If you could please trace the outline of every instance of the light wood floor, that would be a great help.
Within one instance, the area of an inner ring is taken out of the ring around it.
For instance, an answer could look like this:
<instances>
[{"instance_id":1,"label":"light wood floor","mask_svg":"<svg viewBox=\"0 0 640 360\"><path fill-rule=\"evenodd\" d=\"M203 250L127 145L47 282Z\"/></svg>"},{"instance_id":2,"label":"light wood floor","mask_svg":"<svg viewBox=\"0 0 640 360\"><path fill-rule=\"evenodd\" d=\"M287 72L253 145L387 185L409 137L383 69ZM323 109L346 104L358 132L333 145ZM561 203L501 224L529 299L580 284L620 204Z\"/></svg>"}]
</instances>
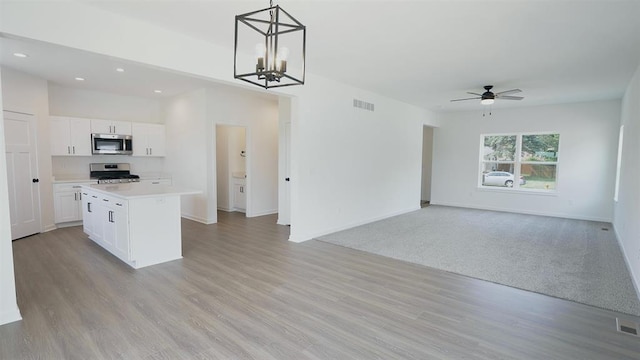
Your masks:
<instances>
[{"instance_id":1,"label":"light wood floor","mask_svg":"<svg viewBox=\"0 0 640 360\"><path fill-rule=\"evenodd\" d=\"M219 224L205 225L183 220L183 259L134 271L87 239L80 227L61 229L13 242L19 304L24 320L0 327L0 359L439 359L640 359L640 338L615 332L616 315L633 322L639 319L616 313L315 241L296 244L287 241L288 227L275 225L275 216L247 219L236 213L219 213Z\"/></svg>"}]
</instances>

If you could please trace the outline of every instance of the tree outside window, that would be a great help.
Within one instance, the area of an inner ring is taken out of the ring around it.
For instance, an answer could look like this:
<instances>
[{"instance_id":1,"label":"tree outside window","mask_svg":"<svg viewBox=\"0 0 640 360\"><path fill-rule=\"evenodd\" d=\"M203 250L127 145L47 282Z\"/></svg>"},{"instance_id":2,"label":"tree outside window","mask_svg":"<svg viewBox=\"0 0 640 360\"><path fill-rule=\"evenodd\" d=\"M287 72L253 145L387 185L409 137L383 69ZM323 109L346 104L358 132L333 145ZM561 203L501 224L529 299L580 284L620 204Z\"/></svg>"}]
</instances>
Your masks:
<instances>
[{"instance_id":1,"label":"tree outside window","mask_svg":"<svg viewBox=\"0 0 640 360\"><path fill-rule=\"evenodd\" d=\"M483 135L480 172L480 185L483 187L487 186L537 190L542 191L555 191L557 180L558 157L559 149L559 133L546 133L544 134L520 134L498 135Z\"/></svg>"}]
</instances>

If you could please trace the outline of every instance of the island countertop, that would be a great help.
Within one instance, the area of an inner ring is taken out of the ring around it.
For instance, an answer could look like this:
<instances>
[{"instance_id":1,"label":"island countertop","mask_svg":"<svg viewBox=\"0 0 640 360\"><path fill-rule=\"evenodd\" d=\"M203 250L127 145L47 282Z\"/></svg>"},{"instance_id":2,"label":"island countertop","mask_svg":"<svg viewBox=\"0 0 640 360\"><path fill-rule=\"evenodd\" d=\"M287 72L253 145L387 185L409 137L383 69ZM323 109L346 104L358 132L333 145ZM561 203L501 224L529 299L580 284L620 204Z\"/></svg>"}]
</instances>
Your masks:
<instances>
[{"instance_id":1,"label":"island countertop","mask_svg":"<svg viewBox=\"0 0 640 360\"><path fill-rule=\"evenodd\" d=\"M83 187L112 196L128 200L143 198L148 198L168 196L192 195L202 193L202 191L182 188L169 185L160 184L148 185L150 184L135 183L109 184L101 184L83 185Z\"/></svg>"}]
</instances>

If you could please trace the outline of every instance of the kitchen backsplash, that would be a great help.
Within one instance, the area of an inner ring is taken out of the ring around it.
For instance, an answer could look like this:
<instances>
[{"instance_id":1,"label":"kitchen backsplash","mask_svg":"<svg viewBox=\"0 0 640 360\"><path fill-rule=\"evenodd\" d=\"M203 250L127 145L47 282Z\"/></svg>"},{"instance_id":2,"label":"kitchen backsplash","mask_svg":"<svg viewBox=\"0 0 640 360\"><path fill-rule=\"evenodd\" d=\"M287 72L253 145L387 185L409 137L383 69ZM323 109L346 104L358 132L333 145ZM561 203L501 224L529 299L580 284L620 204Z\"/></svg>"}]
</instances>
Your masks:
<instances>
[{"instance_id":1,"label":"kitchen backsplash","mask_svg":"<svg viewBox=\"0 0 640 360\"><path fill-rule=\"evenodd\" d=\"M163 173L164 167L164 158L145 158L127 156L111 155L104 155L102 156L78 157L52 157L52 171L54 178L74 179L72 178L84 179L89 177L89 163L131 163L131 174Z\"/></svg>"}]
</instances>

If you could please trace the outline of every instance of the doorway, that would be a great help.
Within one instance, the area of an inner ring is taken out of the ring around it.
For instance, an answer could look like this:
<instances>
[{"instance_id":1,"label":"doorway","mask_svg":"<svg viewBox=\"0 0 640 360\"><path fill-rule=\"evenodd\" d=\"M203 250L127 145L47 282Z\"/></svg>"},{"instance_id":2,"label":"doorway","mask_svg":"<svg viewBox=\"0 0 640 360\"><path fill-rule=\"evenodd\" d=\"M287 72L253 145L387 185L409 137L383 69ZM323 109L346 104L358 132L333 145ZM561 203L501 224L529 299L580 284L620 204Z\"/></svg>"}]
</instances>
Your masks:
<instances>
[{"instance_id":1,"label":"doorway","mask_svg":"<svg viewBox=\"0 0 640 360\"><path fill-rule=\"evenodd\" d=\"M9 111L3 111L7 166L7 173L12 240L21 238L41 232L40 196L37 163L36 120L33 115Z\"/></svg>"},{"instance_id":2,"label":"doorway","mask_svg":"<svg viewBox=\"0 0 640 360\"><path fill-rule=\"evenodd\" d=\"M216 172L217 194L217 209L229 212L241 212L246 214L247 209L248 191L246 178L247 174L246 128L244 126L224 125L216 125Z\"/></svg>"},{"instance_id":3,"label":"doorway","mask_svg":"<svg viewBox=\"0 0 640 360\"><path fill-rule=\"evenodd\" d=\"M421 199L420 203L422 207L429 206L431 199L431 188L432 168L433 146L433 139L434 127L423 126L423 137L422 160L422 170L421 193Z\"/></svg>"}]
</instances>

